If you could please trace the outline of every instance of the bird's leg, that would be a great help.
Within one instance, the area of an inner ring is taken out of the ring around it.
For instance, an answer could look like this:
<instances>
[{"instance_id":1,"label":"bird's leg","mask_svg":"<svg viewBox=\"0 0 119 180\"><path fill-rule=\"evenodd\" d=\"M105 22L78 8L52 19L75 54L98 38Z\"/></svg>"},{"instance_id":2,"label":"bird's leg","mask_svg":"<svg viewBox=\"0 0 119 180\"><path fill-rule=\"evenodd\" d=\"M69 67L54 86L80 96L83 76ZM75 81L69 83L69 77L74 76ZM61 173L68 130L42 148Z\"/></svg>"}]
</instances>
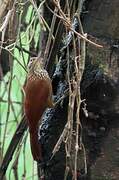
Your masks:
<instances>
[{"instance_id":1,"label":"bird's leg","mask_svg":"<svg viewBox=\"0 0 119 180\"><path fill-rule=\"evenodd\" d=\"M50 98L49 96L47 103L48 108L53 108L55 106L53 101L51 96Z\"/></svg>"},{"instance_id":2,"label":"bird's leg","mask_svg":"<svg viewBox=\"0 0 119 180\"><path fill-rule=\"evenodd\" d=\"M59 104L63 99L69 95L69 91L68 90L70 89L67 89L64 93L64 95L59 98L56 102L53 102L52 97L49 97L48 100L47 104L48 108L53 108Z\"/></svg>"}]
</instances>

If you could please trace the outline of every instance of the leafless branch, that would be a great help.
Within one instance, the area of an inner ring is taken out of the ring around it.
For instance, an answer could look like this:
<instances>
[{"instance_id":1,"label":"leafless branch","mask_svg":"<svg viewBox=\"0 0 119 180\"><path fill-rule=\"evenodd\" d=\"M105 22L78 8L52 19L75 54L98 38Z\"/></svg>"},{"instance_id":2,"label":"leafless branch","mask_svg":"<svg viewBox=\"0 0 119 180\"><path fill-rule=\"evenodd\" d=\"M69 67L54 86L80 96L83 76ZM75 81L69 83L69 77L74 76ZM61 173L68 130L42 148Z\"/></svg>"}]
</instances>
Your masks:
<instances>
[{"instance_id":1,"label":"leafless branch","mask_svg":"<svg viewBox=\"0 0 119 180\"><path fill-rule=\"evenodd\" d=\"M4 176L6 172L8 166L12 158L18 144L21 140L23 137L24 133L27 129L27 124L25 118L25 117L24 115L18 127L17 128L15 133L12 139L5 155L2 163L0 169L0 179L2 180L2 179Z\"/></svg>"},{"instance_id":2,"label":"leafless branch","mask_svg":"<svg viewBox=\"0 0 119 180\"><path fill-rule=\"evenodd\" d=\"M59 1L55 0L53 0L54 5L57 7L60 14L60 17L59 17L63 22L66 27L70 30L72 31L78 36L83 39L87 42L99 48L102 48L103 46L96 43L88 39L84 36L78 32L73 29L71 25L71 23L69 19L69 17L68 19L62 10L60 6L60 5Z\"/></svg>"},{"instance_id":3,"label":"leafless branch","mask_svg":"<svg viewBox=\"0 0 119 180\"><path fill-rule=\"evenodd\" d=\"M1 23L1 19L3 18L6 8L7 10L8 4L12 1L10 0L2 0L4 1L1 0L0 3L0 21Z\"/></svg>"}]
</instances>

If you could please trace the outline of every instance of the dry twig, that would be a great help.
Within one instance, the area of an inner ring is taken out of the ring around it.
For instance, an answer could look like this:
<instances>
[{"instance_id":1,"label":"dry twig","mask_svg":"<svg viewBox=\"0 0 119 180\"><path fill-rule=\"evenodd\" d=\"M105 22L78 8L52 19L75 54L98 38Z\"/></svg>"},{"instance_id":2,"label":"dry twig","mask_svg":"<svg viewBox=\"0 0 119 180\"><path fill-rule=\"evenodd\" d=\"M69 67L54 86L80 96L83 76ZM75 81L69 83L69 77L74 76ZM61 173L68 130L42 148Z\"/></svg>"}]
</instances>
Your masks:
<instances>
[{"instance_id":1,"label":"dry twig","mask_svg":"<svg viewBox=\"0 0 119 180\"><path fill-rule=\"evenodd\" d=\"M68 19L62 10L60 6L60 4L58 0L53 0L54 5L57 7L60 14L60 16L57 15L57 17L59 17L63 22L66 27L73 32L75 33L73 34L75 34L86 41L87 42L99 48L102 48L103 46L96 43L88 39L84 36L78 32L73 29L70 22L69 17Z\"/></svg>"}]
</instances>

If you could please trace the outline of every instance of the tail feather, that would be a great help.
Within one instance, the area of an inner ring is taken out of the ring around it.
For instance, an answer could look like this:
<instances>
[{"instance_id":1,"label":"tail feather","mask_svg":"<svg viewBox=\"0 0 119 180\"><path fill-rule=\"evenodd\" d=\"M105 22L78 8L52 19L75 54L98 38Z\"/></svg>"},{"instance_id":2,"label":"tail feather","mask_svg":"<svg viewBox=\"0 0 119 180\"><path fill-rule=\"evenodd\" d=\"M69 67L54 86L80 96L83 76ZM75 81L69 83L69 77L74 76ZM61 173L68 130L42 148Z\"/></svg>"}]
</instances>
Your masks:
<instances>
[{"instance_id":1,"label":"tail feather","mask_svg":"<svg viewBox=\"0 0 119 180\"><path fill-rule=\"evenodd\" d=\"M39 161L41 160L42 162L42 151L41 142L40 144L38 140L38 136L37 132L33 133L30 133L30 142L32 155L34 160Z\"/></svg>"}]
</instances>

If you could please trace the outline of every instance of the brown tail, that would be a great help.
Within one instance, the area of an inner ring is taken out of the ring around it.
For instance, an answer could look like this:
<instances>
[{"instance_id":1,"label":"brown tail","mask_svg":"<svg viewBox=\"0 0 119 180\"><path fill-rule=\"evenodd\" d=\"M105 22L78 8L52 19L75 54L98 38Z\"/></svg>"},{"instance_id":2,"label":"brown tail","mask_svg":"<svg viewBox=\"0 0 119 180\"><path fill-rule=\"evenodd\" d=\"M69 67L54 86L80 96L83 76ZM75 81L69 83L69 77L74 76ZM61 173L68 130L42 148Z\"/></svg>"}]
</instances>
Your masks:
<instances>
[{"instance_id":1,"label":"brown tail","mask_svg":"<svg viewBox=\"0 0 119 180\"><path fill-rule=\"evenodd\" d=\"M38 141L38 135L36 131L34 132L30 132L30 138L31 150L33 158L35 161L42 161L42 149L41 145Z\"/></svg>"}]
</instances>

